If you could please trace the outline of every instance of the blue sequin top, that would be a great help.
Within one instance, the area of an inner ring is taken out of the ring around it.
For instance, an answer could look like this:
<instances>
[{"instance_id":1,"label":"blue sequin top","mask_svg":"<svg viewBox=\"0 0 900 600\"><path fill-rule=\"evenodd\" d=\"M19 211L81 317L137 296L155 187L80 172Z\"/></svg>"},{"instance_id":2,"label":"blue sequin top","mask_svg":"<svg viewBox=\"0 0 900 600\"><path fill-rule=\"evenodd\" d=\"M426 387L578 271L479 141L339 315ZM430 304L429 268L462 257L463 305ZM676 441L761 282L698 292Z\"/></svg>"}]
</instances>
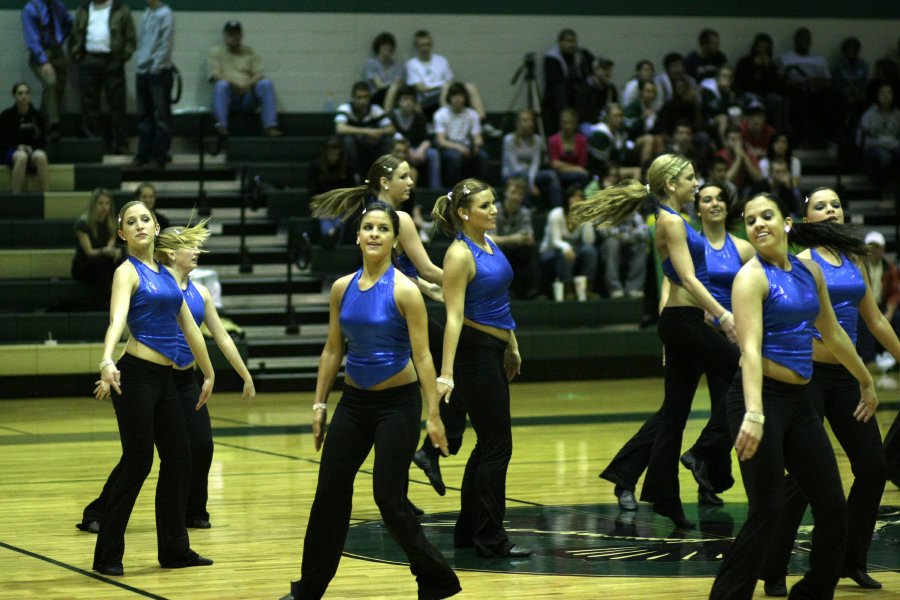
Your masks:
<instances>
[{"instance_id":1,"label":"blue sequin top","mask_svg":"<svg viewBox=\"0 0 900 600\"><path fill-rule=\"evenodd\" d=\"M165 267L156 262L158 272L151 269L133 256L128 256L139 277L138 286L131 299L127 322L131 336L143 344L175 362L178 357L178 336L180 329L177 319L183 300L182 292L175 279Z\"/></svg>"},{"instance_id":2,"label":"blue sequin top","mask_svg":"<svg viewBox=\"0 0 900 600\"><path fill-rule=\"evenodd\" d=\"M732 310L731 296L733 281L737 273L742 267L741 257L735 244L730 235L726 234L725 242L722 248L717 250L710 244L708 239L701 235L706 242L705 257L709 283L708 289L713 297L728 311Z\"/></svg>"},{"instance_id":3,"label":"blue sequin top","mask_svg":"<svg viewBox=\"0 0 900 600\"><path fill-rule=\"evenodd\" d=\"M815 249L810 249L811 257L822 269L824 278L832 305L837 319L854 344L857 342L858 307L866 292L866 285L862 274L856 264L845 255L841 255L841 266L833 265L823 258ZM816 339L821 340L821 335L814 326L813 334Z\"/></svg>"},{"instance_id":4,"label":"blue sequin top","mask_svg":"<svg viewBox=\"0 0 900 600\"><path fill-rule=\"evenodd\" d=\"M474 278L467 284L465 296L464 316L473 322L506 330L514 330L516 325L511 313L508 290L513 278L513 271L503 252L489 238L485 238L493 254L487 252L461 233L456 237L465 241L473 255L476 271Z\"/></svg>"},{"instance_id":5,"label":"blue sequin top","mask_svg":"<svg viewBox=\"0 0 900 600\"><path fill-rule=\"evenodd\" d=\"M706 248L707 244L704 238L685 221L681 215L669 207L664 205L659 205L660 209L677 216L683 220L686 232L686 237L689 251L693 264L696 277L705 287L709 288L709 280L706 262ZM665 274L674 284L683 285L670 259L666 258L662 263L662 269Z\"/></svg>"},{"instance_id":6,"label":"blue sequin top","mask_svg":"<svg viewBox=\"0 0 900 600\"><path fill-rule=\"evenodd\" d=\"M198 327L201 325L205 317L205 307L203 297L190 279L187 287L183 292L183 296L187 304L193 318ZM177 335L178 339L178 359L175 363L177 367L184 368L191 364L195 359L184 335L183 331L179 328Z\"/></svg>"}]
</instances>

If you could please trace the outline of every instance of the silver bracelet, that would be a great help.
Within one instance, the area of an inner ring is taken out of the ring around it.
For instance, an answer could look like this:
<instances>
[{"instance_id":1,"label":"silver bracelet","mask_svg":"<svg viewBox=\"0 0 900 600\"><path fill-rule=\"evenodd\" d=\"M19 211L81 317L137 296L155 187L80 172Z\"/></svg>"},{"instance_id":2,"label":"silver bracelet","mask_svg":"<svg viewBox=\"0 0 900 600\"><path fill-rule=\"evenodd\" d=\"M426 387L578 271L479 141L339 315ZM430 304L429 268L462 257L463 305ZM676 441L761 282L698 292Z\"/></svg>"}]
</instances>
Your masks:
<instances>
[{"instance_id":1,"label":"silver bracelet","mask_svg":"<svg viewBox=\"0 0 900 600\"><path fill-rule=\"evenodd\" d=\"M101 371L107 366L111 365L115 365L115 361L111 359L107 359L102 361L99 363L99 370Z\"/></svg>"},{"instance_id":2,"label":"silver bracelet","mask_svg":"<svg viewBox=\"0 0 900 600\"><path fill-rule=\"evenodd\" d=\"M454 389L454 381L451 379L443 377L437 377L436 382L440 384L444 384L452 390Z\"/></svg>"},{"instance_id":3,"label":"silver bracelet","mask_svg":"<svg viewBox=\"0 0 900 600\"><path fill-rule=\"evenodd\" d=\"M312 408L314 412L320 410L327 410L327 404L325 403L317 403L313 404Z\"/></svg>"},{"instance_id":4,"label":"silver bracelet","mask_svg":"<svg viewBox=\"0 0 900 600\"><path fill-rule=\"evenodd\" d=\"M729 311L727 310L723 312L723 313L718 319L720 324L724 322L727 318L732 317L733 317L733 314Z\"/></svg>"},{"instance_id":5,"label":"silver bracelet","mask_svg":"<svg viewBox=\"0 0 900 600\"><path fill-rule=\"evenodd\" d=\"M744 420L760 424L764 424L765 420L765 415L761 413L751 412L747 411L749 412L745 412Z\"/></svg>"}]
</instances>

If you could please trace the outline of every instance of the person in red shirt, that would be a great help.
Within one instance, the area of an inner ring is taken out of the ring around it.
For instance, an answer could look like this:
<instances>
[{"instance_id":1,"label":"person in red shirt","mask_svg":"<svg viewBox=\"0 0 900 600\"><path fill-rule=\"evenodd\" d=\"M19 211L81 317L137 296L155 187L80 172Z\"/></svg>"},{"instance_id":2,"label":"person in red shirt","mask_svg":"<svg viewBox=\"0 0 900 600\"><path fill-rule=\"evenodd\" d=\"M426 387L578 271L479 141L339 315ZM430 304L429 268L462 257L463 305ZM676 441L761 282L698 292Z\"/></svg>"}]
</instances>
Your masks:
<instances>
[{"instance_id":1,"label":"person in red shirt","mask_svg":"<svg viewBox=\"0 0 900 600\"><path fill-rule=\"evenodd\" d=\"M740 123L740 129L745 145L757 161L767 156L770 144L775 133L775 128L766 123L766 114L764 106L759 101L751 101L745 110L746 118Z\"/></svg>"},{"instance_id":2,"label":"person in red shirt","mask_svg":"<svg viewBox=\"0 0 900 600\"><path fill-rule=\"evenodd\" d=\"M589 182L591 175L586 167L588 156L588 145L587 138L577 131L578 120L577 113L574 109L566 109L561 112L560 123L560 131L549 138L548 143L548 151L551 168L557 173L562 189L568 188L570 185L577 184L583 187Z\"/></svg>"},{"instance_id":3,"label":"person in red shirt","mask_svg":"<svg viewBox=\"0 0 900 600\"><path fill-rule=\"evenodd\" d=\"M725 145L715 155L727 161L728 167L726 175L727 180L735 185L742 197L744 197L744 189L763 179L758 163L758 160L745 142L740 130L734 127L729 127L726 131Z\"/></svg>"}]
</instances>

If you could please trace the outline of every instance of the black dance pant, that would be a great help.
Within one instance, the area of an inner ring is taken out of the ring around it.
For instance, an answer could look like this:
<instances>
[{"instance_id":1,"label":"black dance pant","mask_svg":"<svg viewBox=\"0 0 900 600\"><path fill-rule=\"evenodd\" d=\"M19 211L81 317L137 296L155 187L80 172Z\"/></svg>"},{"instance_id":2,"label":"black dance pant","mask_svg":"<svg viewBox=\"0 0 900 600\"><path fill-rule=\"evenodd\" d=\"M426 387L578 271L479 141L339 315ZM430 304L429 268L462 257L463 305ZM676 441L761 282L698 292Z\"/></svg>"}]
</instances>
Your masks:
<instances>
[{"instance_id":1,"label":"black dance pant","mask_svg":"<svg viewBox=\"0 0 900 600\"><path fill-rule=\"evenodd\" d=\"M439 407L440 415L448 442L448 450L450 455L457 455L461 447L466 426L466 412L464 403L455 394L451 392L450 403L441 401ZM441 360L444 328L433 319L429 319L428 324L430 349L433 359L436 372L440 375L441 369ZM440 456L440 450L436 449L426 433L421 449L432 458Z\"/></svg>"},{"instance_id":2,"label":"black dance pant","mask_svg":"<svg viewBox=\"0 0 900 600\"><path fill-rule=\"evenodd\" d=\"M297 600L319 599L323 596L338 567L349 527L355 476L374 446L373 492L374 498L389 533L405 552L419 587L419 598L443 598L460 590L458 579L442 555L426 538L420 524L408 506L405 493L410 463L418 442L421 413L421 398L417 382L380 391L368 391L346 385L327 432L320 467L316 492L305 536L300 581L292 583L292 592Z\"/></svg>"},{"instance_id":3,"label":"black dance pant","mask_svg":"<svg viewBox=\"0 0 900 600\"><path fill-rule=\"evenodd\" d=\"M209 414L206 404L197 412L196 405L199 400L200 389L193 369L179 370L173 369L172 375L176 390L179 396L187 427L191 451L191 475L187 498L186 525L197 519L210 520L207 510L208 486L208 476L213 454L213 442ZM95 521L102 524L104 512L114 481L124 467L121 459L110 474L99 496L83 510L83 524Z\"/></svg>"},{"instance_id":4,"label":"black dance pant","mask_svg":"<svg viewBox=\"0 0 900 600\"><path fill-rule=\"evenodd\" d=\"M705 323L702 310L694 307L667 307L662 311L657 327L659 336L665 347L665 394L656 435L648 461L647 471L641 494L641 500L667 506L680 506L680 492L678 472L683 434L700 377L704 371L710 379L729 380L737 370L739 355L737 347ZM711 399L715 403L721 399Z\"/></svg>"},{"instance_id":5,"label":"black dance pant","mask_svg":"<svg viewBox=\"0 0 900 600\"><path fill-rule=\"evenodd\" d=\"M884 439L884 452L887 468L887 477L898 487L900 487L900 413L899 411L889 430Z\"/></svg>"},{"instance_id":6,"label":"black dance pant","mask_svg":"<svg viewBox=\"0 0 900 600\"><path fill-rule=\"evenodd\" d=\"M827 418L835 437L844 449L850 462L854 480L847 498L848 517L847 526L847 547L844 562L846 569L866 569L867 556L875 526L878 510L885 485L887 467L884 458L879 427L874 416L866 423L857 420L853 415L861 399L859 383L843 365L815 362L812 380L809 385L809 396L813 409L820 419ZM774 532L775 538L763 564L761 578L767 581L785 576L796 534L809 502L790 473L785 480L786 502L782 523Z\"/></svg>"},{"instance_id":7,"label":"black dance pant","mask_svg":"<svg viewBox=\"0 0 900 600\"><path fill-rule=\"evenodd\" d=\"M185 527L186 493L191 467L189 440L172 375L172 368L124 354L117 365L121 375L122 396L112 390L112 401L116 414L122 446L121 468L111 483L95 548L93 568L121 566L125 549L124 536L128 521L142 486L152 467L155 445L160 457L160 463L155 502L158 551L158 560L163 567L183 566L194 561L198 555L190 550L188 533Z\"/></svg>"},{"instance_id":8,"label":"black dance pant","mask_svg":"<svg viewBox=\"0 0 900 600\"><path fill-rule=\"evenodd\" d=\"M734 481L731 471L731 438L727 426L724 397L730 383L730 379L725 379L714 374L706 374L711 404L711 416L691 450L693 454L704 461L708 468L709 479L715 488L711 491L722 492L733 487ZM634 491L639 477L647 467L655 439L662 421L663 409L659 408L626 443L599 476L629 490Z\"/></svg>"},{"instance_id":9,"label":"black dance pant","mask_svg":"<svg viewBox=\"0 0 900 600\"><path fill-rule=\"evenodd\" d=\"M752 598L766 553L771 549L773 533L782 521L785 505L784 470L788 470L800 488L810 500L815 523L812 535L810 569L791 591L791 598L831 599L842 567L847 538L847 509L835 456L821 421L814 412L808 398L806 385L792 385L766 377L763 381L762 397L765 420L762 438L753 459L740 462L741 473L748 500L747 519L725 556L709 597L718 600L739 600ZM727 396L727 417L731 433L736 439L746 411L740 370L735 376Z\"/></svg>"},{"instance_id":10,"label":"black dance pant","mask_svg":"<svg viewBox=\"0 0 900 600\"><path fill-rule=\"evenodd\" d=\"M476 442L465 467L461 490L461 507L454 531L454 542L457 547L474 547L486 556L506 554L512 546L504 527L506 476L512 453L512 441L509 388L504 369L504 355L507 343L489 334L464 325L461 331L454 364L455 400L463 403L476 435Z\"/></svg>"}]
</instances>

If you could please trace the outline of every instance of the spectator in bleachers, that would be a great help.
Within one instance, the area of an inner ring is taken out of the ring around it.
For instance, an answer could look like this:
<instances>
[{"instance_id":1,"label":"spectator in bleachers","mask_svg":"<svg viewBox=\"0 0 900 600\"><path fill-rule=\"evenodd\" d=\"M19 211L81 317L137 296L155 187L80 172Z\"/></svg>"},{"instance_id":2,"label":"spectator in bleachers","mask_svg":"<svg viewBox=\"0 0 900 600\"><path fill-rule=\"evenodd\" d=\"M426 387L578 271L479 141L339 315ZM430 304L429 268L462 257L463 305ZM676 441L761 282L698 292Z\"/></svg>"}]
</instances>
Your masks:
<instances>
[{"instance_id":1,"label":"spectator in bleachers","mask_svg":"<svg viewBox=\"0 0 900 600\"><path fill-rule=\"evenodd\" d=\"M112 281L115 270L122 258L122 250L117 244L117 226L113 208L112 194L107 189L97 188L92 193L86 210L74 224L75 242L75 253L71 267L71 275L73 279L84 282L90 286L95 295L95 305L90 308L101 309L108 308Z\"/></svg>"},{"instance_id":2,"label":"spectator in bleachers","mask_svg":"<svg viewBox=\"0 0 900 600\"><path fill-rule=\"evenodd\" d=\"M464 84L455 81L447 90L448 105L437 110L434 115L434 129L436 145L439 150L441 158L441 169L445 181L454 182L462 180L464 171L469 171L471 177L481 180L487 179L489 157L483 148L482 125L478 113L472 108L467 107L468 89Z\"/></svg>"},{"instance_id":3,"label":"spectator in bleachers","mask_svg":"<svg viewBox=\"0 0 900 600\"><path fill-rule=\"evenodd\" d=\"M720 188L726 196L729 206L734 206L739 199L737 187L728 178L728 174L729 162L719 154L715 154L710 161L709 174L706 180L707 184L714 185Z\"/></svg>"},{"instance_id":4,"label":"spectator in bleachers","mask_svg":"<svg viewBox=\"0 0 900 600\"><path fill-rule=\"evenodd\" d=\"M535 131L535 113L526 107L517 113L515 131L504 135L502 150L502 166L501 175L504 181L514 178L521 178L527 182L525 199L531 208L544 207L540 200L548 200L551 207L562 206L562 190L556 172L552 169L542 168L544 149L543 139Z\"/></svg>"},{"instance_id":5,"label":"spectator in bleachers","mask_svg":"<svg viewBox=\"0 0 900 600\"><path fill-rule=\"evenodd\" d=\"M642 59L637 64L635 68L635 75L627 81L623 88L622 95L622 105L626 107L639 100L643 82L655 82L655 71L653 63L650 60ZM657 111L662 104L657 95L655 102Z\"/></svg>"},{"instance_id":6,"label":"spectator in bleachers","mask_svg":"<svg viewBox=\"0 0 900 600\"><path fill-rule=\"evenodd\" d=\"M139 136L138 147L132 166L163 169L167 164L172 135L171 114L171 91L173 83L172 54L174 43L174 21L171 9L159 0L147 0L148 8L140 19L138 44L136 55L136 93Z\"/></svg>"},{"instance_id":7,"label":"spectator in bleachers","mask_svg":"<svg viewBox=\"0 0 900 600\"><path fill-rule=\"evenodd\" d=\"M449 102L449 89L454 80L454 75L447 59L443 56L432 52L433 40L429 32L425 30L419 30L414 35L414 40L416 55L406 62L406 83L416 89L419 94L419 103L426 115L432 115L440 107L446 106ZM477 87L472 83L466 81L467 103L478 115L482 121L486 115L484 104Z\"/></svg>"},{"instance_id":8,"label":"spectator in bleachers","mask_svg":"<svg viewBox=\"0 0 900 600\"><path fill-rule=\"evenodd\" d=\"M872 77L867 86L865 99L865 107L877 102L879 90L884 85L888 85L892 87L895 97L900 90L900 67L892 60L887 58L883 58L875 61Z\"/></svg>"},{"instance_id":9,"label":"spectator in bleachers","mask_svg":"<svg viewBox=\"0 0 900 600\"><path fill-rule=\"evenodd\" d=\"M604 266L604 274L606 289L611 298L620 298L626 295L630 298L640 298L644 296L649 234L648 228L640 214L635 212L632 216L616 226L599 230L598 234L601 240L600 253ZM625 274L624 280L622 276L623 267Z\"/></svg>"},{"instance_id":10,"label":"spectator in bleachers","mask_svg":"<svg viewBox=\"0 0 900 600\"><path fill-rule=\"evenodd\" d=\"M740 95L752 94L765 105L769 121L779 129L785 129L787 124L784 114L785 107L783 82L776 63L773 57L773 40L767 33L759 33L754 37L749 54L741 58L736 65L734 87L736 92Z\"/></svg>"},{"instance_id":11,"label":"spectator in bleachers","mask_svg":"<svg viewBox=\"0 0 900 600\"><path fill-rule=\"evenodd\" d=\"M310 198L334 189L353 187L359 184L358 176L346 158L342 141L338 136L330 136L322 152L310 165L308 185ZM331 218L320 218L319 223L323 244L332 246L342 241L344 232L344 224L338 216Z\"/></svg>"},{"instance_id":12,"label":"spectator in bleachers","mask_svg":"<svg viewBox=\"0 0 900 600\"><path fill-rule=\"evenodd\" d=\"M716 77L718 70L728 62L725 54L720 51L720 36L716 31L708 28L701 31L698 38L698 49L689 53L685 59L685 72L699 83L704 79Z\"/></svg>"},{"instance_id":13,"label":"spectator in bleachers","mask_svg":"<svg viewBox=\"0 0 900 600\"><path fill-rule=\"evenodd\" d=\"M788 164L783 158L775 158L770 161L769 168L769 173L756 188L753 192L768 192L782 199L784 203L795 217L801 218L803 214L803 195L793 182Z\"/></svg>"},{"instance_id":14,"label":"spectator in bleachers","mask_svg":"<svg viewBox=\"0 0 900 600\"><path fill-rule=\"evenodd\" d=\"M701 96L702 110L706 125L714 137L716 144L721 145L725 137L725 131L729 125L738 125L742 112L739 98L733 87L734 73L730 66L726 64L721 66L715 76L701 80Z\"/></svg>"},{"instance_id":15,"label":"spectator in bleachers","mask_svg":"<svg viewBox=\"0 0 900 600\"><path fill-rule=\"evenodd\" d=\"M557 43L545 53L543 63L545 83L544 87L543 110L546 131L555 132L560 123L559 119L563 110L569 108L576 108L578 98L592 73L593 54L583 48L579 47L576 33L572 29L566 28L560 31L557 37Z\"/></svg>"},{"instance_id":16,"label":"spectator in bleachers","mask_svg":"<svg viewBox=\"0 0 900 600\"><path fill-rule=\"evenodd\" d=\"M775 128L766 123L766 114L764 106L756 100L752 100L744 109L745 118L741 122L739 127L747 149L758 161L767 156L772 138L775 133Z\"/></svg>"},{"instance_id":17,"label":"spectator in bleachers","mask_svg":"<svg viewBox=\"0 0 900 600\"><path fill-rule=\"evenodd\" d=\"M867 109L860 120L859 135L865 154L867 167L873 182L882 187L891 181L897 181L896 173L900 165L900 111L895 104L894 90L890 85L884 84L878 89L878 101Z\"/></svg>"},{"instance_id":18,"label":"spectator in bleachers","mask_svg":"<svg viewBox=\"0 0 900 600\"><path fill-rule=\"evenodd\" d=\"M503 203L497 206L496 225L492 238L502 250L513 269L513 280L510 291L516 298L533 299L539 295L539 284L540 272L530 209L523 205L527 187L527 180L517 177L510 177L505 183Z\"/></svg>"},{"instance_id":19,"label":"spectator in bleachers","mask_svg":"<svg viewBox=\"0 0 900 600\"><path fill-rule=\"evenodd\" d=\"M372 103L368 84L362 80L352 84L351 101L339 105L334 119L335 133L343 139L345 157L353 169L362 177L368 170L375 158L387 153L395 128L390 118L380 106Z\"/></svg>"},{"instance_id":20,"label":"spectator in bleachers","mask_svg":"<svg viewBox=\"0 0 900 600\"><path fill-rule=\"evenodd\" d=\"M707 145L698 146L693 130L689 122L685 121L679 121L676 125L672 136L669 143L666 147L665 152L672 154L679 154L687 157L691 161L696 173L706 172L707 165L709 161L709 149Z\"/></svg>"},{"instance_id":21,"label":"spectator in bleachers","mask_svg":"<svg viewBox=\"0 0 900 600\"><path fill-rule=\"evenodd\" d=\"M670 139L674 133L676 125L680 122L686 122L690 124L698 145L703 146L708 144L708 134L706 133L701 104L697 93L693 88L686 77L678 77L673 82L673 96L660 110L656 121L655 132Z\"/></svg>"},{"instance_id":22,"label":"spectator in bleachers","mask_svg":"<svg viewBox=\"0 0 900 600\"><path fill-rule=\"evenodd\" d=\"M68 60L63 47L72 30L73 18L60 0L45 0L44 2L34 1L27 2L22 11L22 19L25 44L29 51L29 65L43 85L41 108L44 120L43 125L50 139L56 139L60 136L59 116L68 77Z\"/></svg>"},{"instance_id":23,"label":"spectator in bleachers","mask_svg":"<svg viewBox=\"0 0 900 600\"><path fill-rule=\"evenodd\" d=\"M261 112L262 127L266 136L275 137L283 135L278 125L277 105L274 85L272 81L264 76L262 57L250 47L243 44L243 32L241 22L234 20L230 20L224 25L223 32L224 45L214 47L209 51L208 66L210 77L214 82L213 101L213 109L216 130L220 136L228 136L228 113L236 111L253 112L259 108Z\"/></svg>"},{"instance_id":24,"label":"spectator in bleachers","mask_svg":"<svg viewBox=\"0 0 900 600\"><path fill-rule=\"evenodd\" d=\"M865 99L869 76L869 70L867 62L860 57L861 43L856 37L847 37L841 44L841 55L832 66L832 74L842 105L841 114L845 115L842 127L845 131L852 131L862 111L866 107Z\"/></svg>"},{"instance_id":25,"label":"spectator in bleachers","mask_svg":"<svg viewBox=\"0 0 900 600\"><path fill-rule=\"evenodd\" d=\"M375 37L372 44L372 56L365 61L363 69L363 78L369 86L373 104L379 105L390 111L393 107L396 94L405 81L404 65L395 59L396 43L395 37L390 32L382 32Z\"/></svg>"},{"instance_id":26,"label":"spectator in bleachers","mask_svg":"<svg viewBox=\"0 0 900 600\"><path fill-rule=\"evenodd\" d=\"M23 82L16 82L12 88L12 94L15 101L11 107L0 113L0 145L5 163L10 169L11 191L16 194L23 190L27 172L36 174L39 191L45 192L49 190L49 168L47 155L44 150L45 142L42 120L39 113L31 102L30 86Z\"/></svg>"},{"instance_id":27,"label":"spectator in bleachers","mask_svg":"<svg viewBox=\"0 0 900 600\"><path fill-rule=\"evenodd\" d=\"M656 133L656 124L658 115L657 92L657 87L654 81L645 80L640 83L639 98L624 108L625 125L628 130L630 139L634 140L638 155L638 160L641 167L649 163L652 157L660 153L664 147L664 140L662 136Z\"/></svg>"},{"instance_id":28,"label":"spectator in bleachers","mask_svg":"<svg viewBox=\"0 0 900 600\"><path fill-rule=\"evenodd\" d=\"M146 181L139 184L135 190L134 199L142 202L153 214L157 222L160 226L161 231L169 227L170 223L169 219L155 209L157 198L157 194L155 186L151 183Z\"/></svg>"},{"instance_id":29,"label":"spectator in bleachers","mask_svg":"<svg viewBox=\"0 0 900 600\"><path fill-rule=\"evenodd\" d=\"M715 155L725 160L727 164L727 170L726 177L729 182L733 183L742 198L752 185L760 183L763 179L758 166L758 161L746 145L739 129L734 127L727 129L725 145Z\"/></svg>"},{"instance_id":30,"label":"spectator in bleachers","mask_svg":"<svg viewBox=\"0 0 900 600\"><path fill-rule=\"evenodd\" d=\"M804 26L795 31L793 41L793 49L782 54L779 58L779 67L785 82L790 103L790 119L792 134L796 141L818 145L835 139L836 128L834 123L836 111L834 91L830 68L824 56L811 53L812 43L811 31Z\"/></svg>"},{"instance_id":31,"label":"spectator in bleachers","mask_svg":"<svg viewBox=\"0 0 900 600\"><path fill-rule=\"evenodd\" d=\"M560 116L559 131L551 136L548 141L548 151L551 167L556 173L562 187L567 188L573 185L583 188L587 185L591 178L591 173L587 170L588 150L587 139L577 129L577 113L572 107L563 110Z\"/></svg>"},{"instance_id":32,"label":"spectator in bleachers","mask_svg":"<svg viewBox=\"0 0 900 600\"><path fill-rule=\"evenodd\" d=\"M540 259L545 268L552 268L555 278L565 285L566 297L570 298L574 296L573 278L576 273L587 278L587 290L593 290L597 274L598 254L595 244L595 229L591 223L583 223L573 230L569 229L567 219L571 207L573 203L584 199L583 186L573 185L566 188L564 204L551 210L548 214L545 230L540 247Z\"/></svg>"},{"instance_id":33,"label":"spectator in bleachers","mask_svg":"<svg viewBox=\"0 0 900 600\"><path fill-rule=\"evenodd\" d=\"M620 105L616 103L610 103L602 121L593 126L588 137L588 153L591 166L590 171L602 176L607 172L612 165L620 165L633 164L632 158L635 146L633 141L629 138L624 122L624 114Z\"/></svg>"},{"instance_id":34,"label":"spectator in bleachers","mask_svg":"<svg viewBox=\"0 0 900 600\"><path fill-rule=\"evenodd\" d=\"M76 10L70 40L70 56L77 65L82 107L82 123L86 136L93 138L100 137L100 125L101 89L105 94L112 129L110 142L114 152L121 154L128 152L127 139L125 63L131 58L136 46L135 26L129 9L122 0L92 0L84 3Z\"/></svg>"},{"instance_id":35,"label":"spectator in bleachers","mask_svg":"<svg viewBox=\"0 0 900 600\"><path fill-rule=\"evenodd\" d=\"M900 304L900 273L895 265L888 261L885 255L886 240L883 234L877 231L870 231L866 235L864 240L869 250L866 261L870 285L874 300L885 318L891 325L895 333L900 334L900 313L896 310ZM858 349L861 357L865 363L871 363L875 361L876 355L885 350L879 345L860 317L858 331Z\"/></svg>"},{"instance_id":36,"label":"spectator in bleachers","mask_svg":"<svg viewBox=\"0 0 900 600\"><path fill-rule=\"evenodd\" d=\"M589 136L589 132L592 126L601 120L611 104L619 102L619 94L611 79L614 62L606 57L596 57L592 63L592 74L580 89L576 102L576 109L579 115L579 120L583 128L582 132L585 136Z\"/></svg>"},{"instance_id":37,"label":"spectator in bleachers","mask_svg":"<svg viewBox=\"0 0 900 600\"><path fill-rule=\"evenodd\" d=\"M414 88L407 86L402 86L397 93L397 106L390 113L390 118L396 130L394 136L395 140L399 138L405 139L409 144L408 158L403 159L408 161L412 169L416 170L417 174L419 169L427 165L429 169L429 178L428 185L432 187L440 187L440 156L438 151L434 148L429 134L427 120L417 105L417 94Z\"/></svg>"},{"instance_id":38,"label":"spectator in bleachers","mask_svg":"<svg viewBox=\"0 0 900 600\"><path fill-rule=\"evenodd\" d=\"M770 174L770 166L771 162L777 159L784 160L788 166L792 181L793 187L799 188L802 171L802 167L800 159L793 155L789 138L786 133L780 132L776 132L772 137L768 152L766 157L760 159L759 164L760 171L764 178L769 178Z\"/></svg>"},{"instance_id":39,"label":"spectator in bleachers","mask_svg":"<svg viewBox=\"0 0 900 600\"><path fill-rule=\"evenodd\" d=\"M655 81L657 85L659 97L661 105L664 105L675 97L675 81L681 78L683 78L693 90L697 87L696 81L691 76L686 73L684 59L682 55L678 53L669 53L663 58L664 72L655 76Z\"/></svg>"}]
</instances>

